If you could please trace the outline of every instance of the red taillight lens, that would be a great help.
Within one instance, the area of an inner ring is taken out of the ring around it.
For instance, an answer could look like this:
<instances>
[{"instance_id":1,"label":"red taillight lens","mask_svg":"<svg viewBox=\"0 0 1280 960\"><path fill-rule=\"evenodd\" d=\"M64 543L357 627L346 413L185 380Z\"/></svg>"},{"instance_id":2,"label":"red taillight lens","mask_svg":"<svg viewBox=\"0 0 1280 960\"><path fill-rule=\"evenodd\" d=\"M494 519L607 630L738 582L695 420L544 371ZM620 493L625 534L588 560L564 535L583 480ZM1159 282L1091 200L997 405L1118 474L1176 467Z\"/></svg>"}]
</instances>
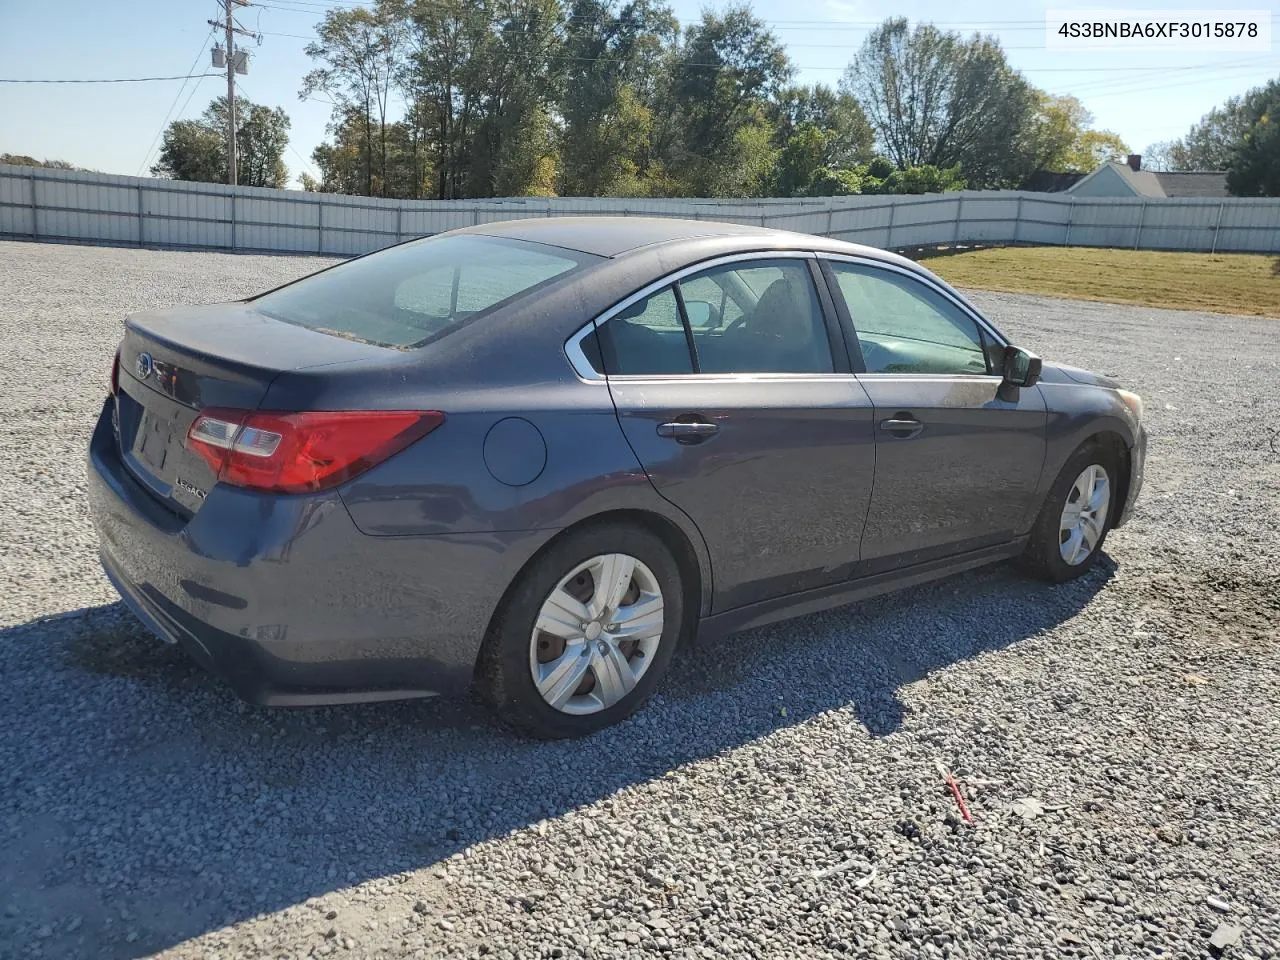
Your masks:
<instances>
[{"instance_id":1,"label":"red taillight lens","mask_svg":"<svg viewBox=\"0 0 1280 960\"><path fill-rule=\"evenodd\" d=\"M407 447L442 424L445 414L435 411L361 411L280 413L211 409L198 416L188 432L187 446L206 460L221 482L268 492L299 493L324 489L343 483Z\"/></svg>"},{"instance_id":2,"label":"red taillight lens","mask_svg":"<svg viewBox=\"0 0 1280 960\"><path fill-rule=\"evenodd\" d=\"M118 395L119 389L120 353L119 347L114 356L111 369L110 382L110 396L114 396Z\"/></svg>"}]
</instances>

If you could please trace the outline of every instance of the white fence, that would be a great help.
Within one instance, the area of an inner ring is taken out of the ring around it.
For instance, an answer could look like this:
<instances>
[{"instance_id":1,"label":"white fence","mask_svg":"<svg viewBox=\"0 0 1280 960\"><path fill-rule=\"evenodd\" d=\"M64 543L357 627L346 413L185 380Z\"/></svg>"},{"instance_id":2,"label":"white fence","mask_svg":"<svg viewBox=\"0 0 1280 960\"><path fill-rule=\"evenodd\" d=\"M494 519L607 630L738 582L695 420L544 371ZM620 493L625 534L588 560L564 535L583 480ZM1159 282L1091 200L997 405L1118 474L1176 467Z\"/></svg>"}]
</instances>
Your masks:
<instances>
[{"instance_id":1,"label":"white fence","mask_svg":"<svg viewBox=\"0 0 1280 960\"><path fill-rule=\"evenodd\" d=\"M0 165L0 237L200 249L344 255L360 254L406 239L472 224L529 217L576 215L672 216L751 223L833 237L890 249L955 244L1042 244L1203 251L1280 253L1280 199L1099 199L1014 191L966 192L915 196L874 196L757 200L542 198L447 201L386 200Z\"/></svg>"}]
</instances>

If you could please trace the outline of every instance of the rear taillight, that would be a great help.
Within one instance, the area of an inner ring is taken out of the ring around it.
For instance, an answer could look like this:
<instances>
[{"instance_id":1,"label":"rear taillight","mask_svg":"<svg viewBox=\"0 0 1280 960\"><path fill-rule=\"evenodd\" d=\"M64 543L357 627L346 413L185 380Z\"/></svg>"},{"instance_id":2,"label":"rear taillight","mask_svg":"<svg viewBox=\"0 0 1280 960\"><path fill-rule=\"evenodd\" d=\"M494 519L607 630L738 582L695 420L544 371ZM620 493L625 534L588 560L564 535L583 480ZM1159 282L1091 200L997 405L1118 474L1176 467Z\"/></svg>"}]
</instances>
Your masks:
<instances>
[{"instance_id":1,"label":"rear taillight","mask_svg":"<svg viewBox=\"0 0 1280 960\"><path fill-rule=\"evenodd\" d=\"M119 390L120 354L120 349L118 348L114 356L111 369L110 382L110 396L114 397L118 394Z\"/></svg>"},{"instance_id":2,"label":"rear taillight","mask_svg":"<svg viewBox=\"0 0 1280 960\"><path fill-rule=\"evenodd\" d=\"M187 434L187 447L207 461L221 482L259 490L284 493L300 493L324 489L343 483L407 447L442 424L446 415L436 411L361 411L280 413L209 409L196 418Z\"/></svg>"}]
</instances>

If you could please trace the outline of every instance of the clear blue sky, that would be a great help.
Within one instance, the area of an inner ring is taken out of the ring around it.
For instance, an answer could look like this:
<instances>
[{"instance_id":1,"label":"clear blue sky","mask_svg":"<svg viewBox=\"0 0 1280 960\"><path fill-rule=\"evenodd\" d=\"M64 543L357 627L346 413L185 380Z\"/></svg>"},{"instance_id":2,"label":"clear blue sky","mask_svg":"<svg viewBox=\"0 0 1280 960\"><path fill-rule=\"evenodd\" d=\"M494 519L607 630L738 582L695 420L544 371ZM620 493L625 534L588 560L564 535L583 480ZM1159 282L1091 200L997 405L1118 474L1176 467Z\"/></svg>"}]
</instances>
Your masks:
<instances>
[{"instance_id":1,"label":"clear blue sky","mask_svg":"<svg viewBox=\"0 0 1280 960\"><path fill-rule=\"evenodd\" d=\"M1179 135L1222 99L1280 75L1280 50L1261 53L1046 51L1043 20L1046 8L1113 6L1102 2L983 0L902 0L891 5L859 0L756 0L754 11L774 28L800 70L800 81L835 84L870 27L889 15L903 15L967 33L979 30L999 36L1012 64L1043 90L1077 95L1096 116L1096 126L1118 132L1134 149ZM98 78L179 75L209 69L209 18L217 16L222 4L209 0L0 0L0 78ZM0 151L52 158L111 173L146 174L162 124L172 106L179 117L196 117L226 84L210 76L182 87L182 81L102 85L0 85ZM244 27L267 33L260 47L247 40L253 55L249 76L239 78L242 93L256 102L283 107L293 120L291 148L284 157L293 175L310 168L310 152L324 137L330 106L297 98L301 79L309 68L304 39L279 34L310 35L324 10L339 0L262 0L265 5L240 9L238 19ZM1227 3L1131 0L1124 7L1270 9L1275 22L1280 0ZM704 5L696 0L676 0L674 7L683 24L694 19Z\"/></svg>"}]
</instances>

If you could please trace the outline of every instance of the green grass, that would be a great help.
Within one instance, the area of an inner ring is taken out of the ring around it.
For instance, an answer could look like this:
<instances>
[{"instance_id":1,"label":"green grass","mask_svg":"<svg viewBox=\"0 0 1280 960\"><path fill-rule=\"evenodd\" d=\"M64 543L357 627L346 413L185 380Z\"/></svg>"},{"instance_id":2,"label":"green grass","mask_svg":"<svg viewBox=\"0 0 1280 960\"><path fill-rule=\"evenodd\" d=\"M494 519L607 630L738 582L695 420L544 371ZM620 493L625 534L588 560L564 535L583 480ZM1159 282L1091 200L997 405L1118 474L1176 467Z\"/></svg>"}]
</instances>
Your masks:
<instances>
[{"instance_id":1,"label":"green grass","mask_svg":"<svg viewBox=\"0 0 1280 960\"><path fill-rule=\"evenodd\" d=\"M923 264L956 286L1004 292L1027 293L1124 304L1280 318L1280 258L1264 255L1183 253L1071 247L1006 247L930 257Z\"/></svg>"}]
</instances>

